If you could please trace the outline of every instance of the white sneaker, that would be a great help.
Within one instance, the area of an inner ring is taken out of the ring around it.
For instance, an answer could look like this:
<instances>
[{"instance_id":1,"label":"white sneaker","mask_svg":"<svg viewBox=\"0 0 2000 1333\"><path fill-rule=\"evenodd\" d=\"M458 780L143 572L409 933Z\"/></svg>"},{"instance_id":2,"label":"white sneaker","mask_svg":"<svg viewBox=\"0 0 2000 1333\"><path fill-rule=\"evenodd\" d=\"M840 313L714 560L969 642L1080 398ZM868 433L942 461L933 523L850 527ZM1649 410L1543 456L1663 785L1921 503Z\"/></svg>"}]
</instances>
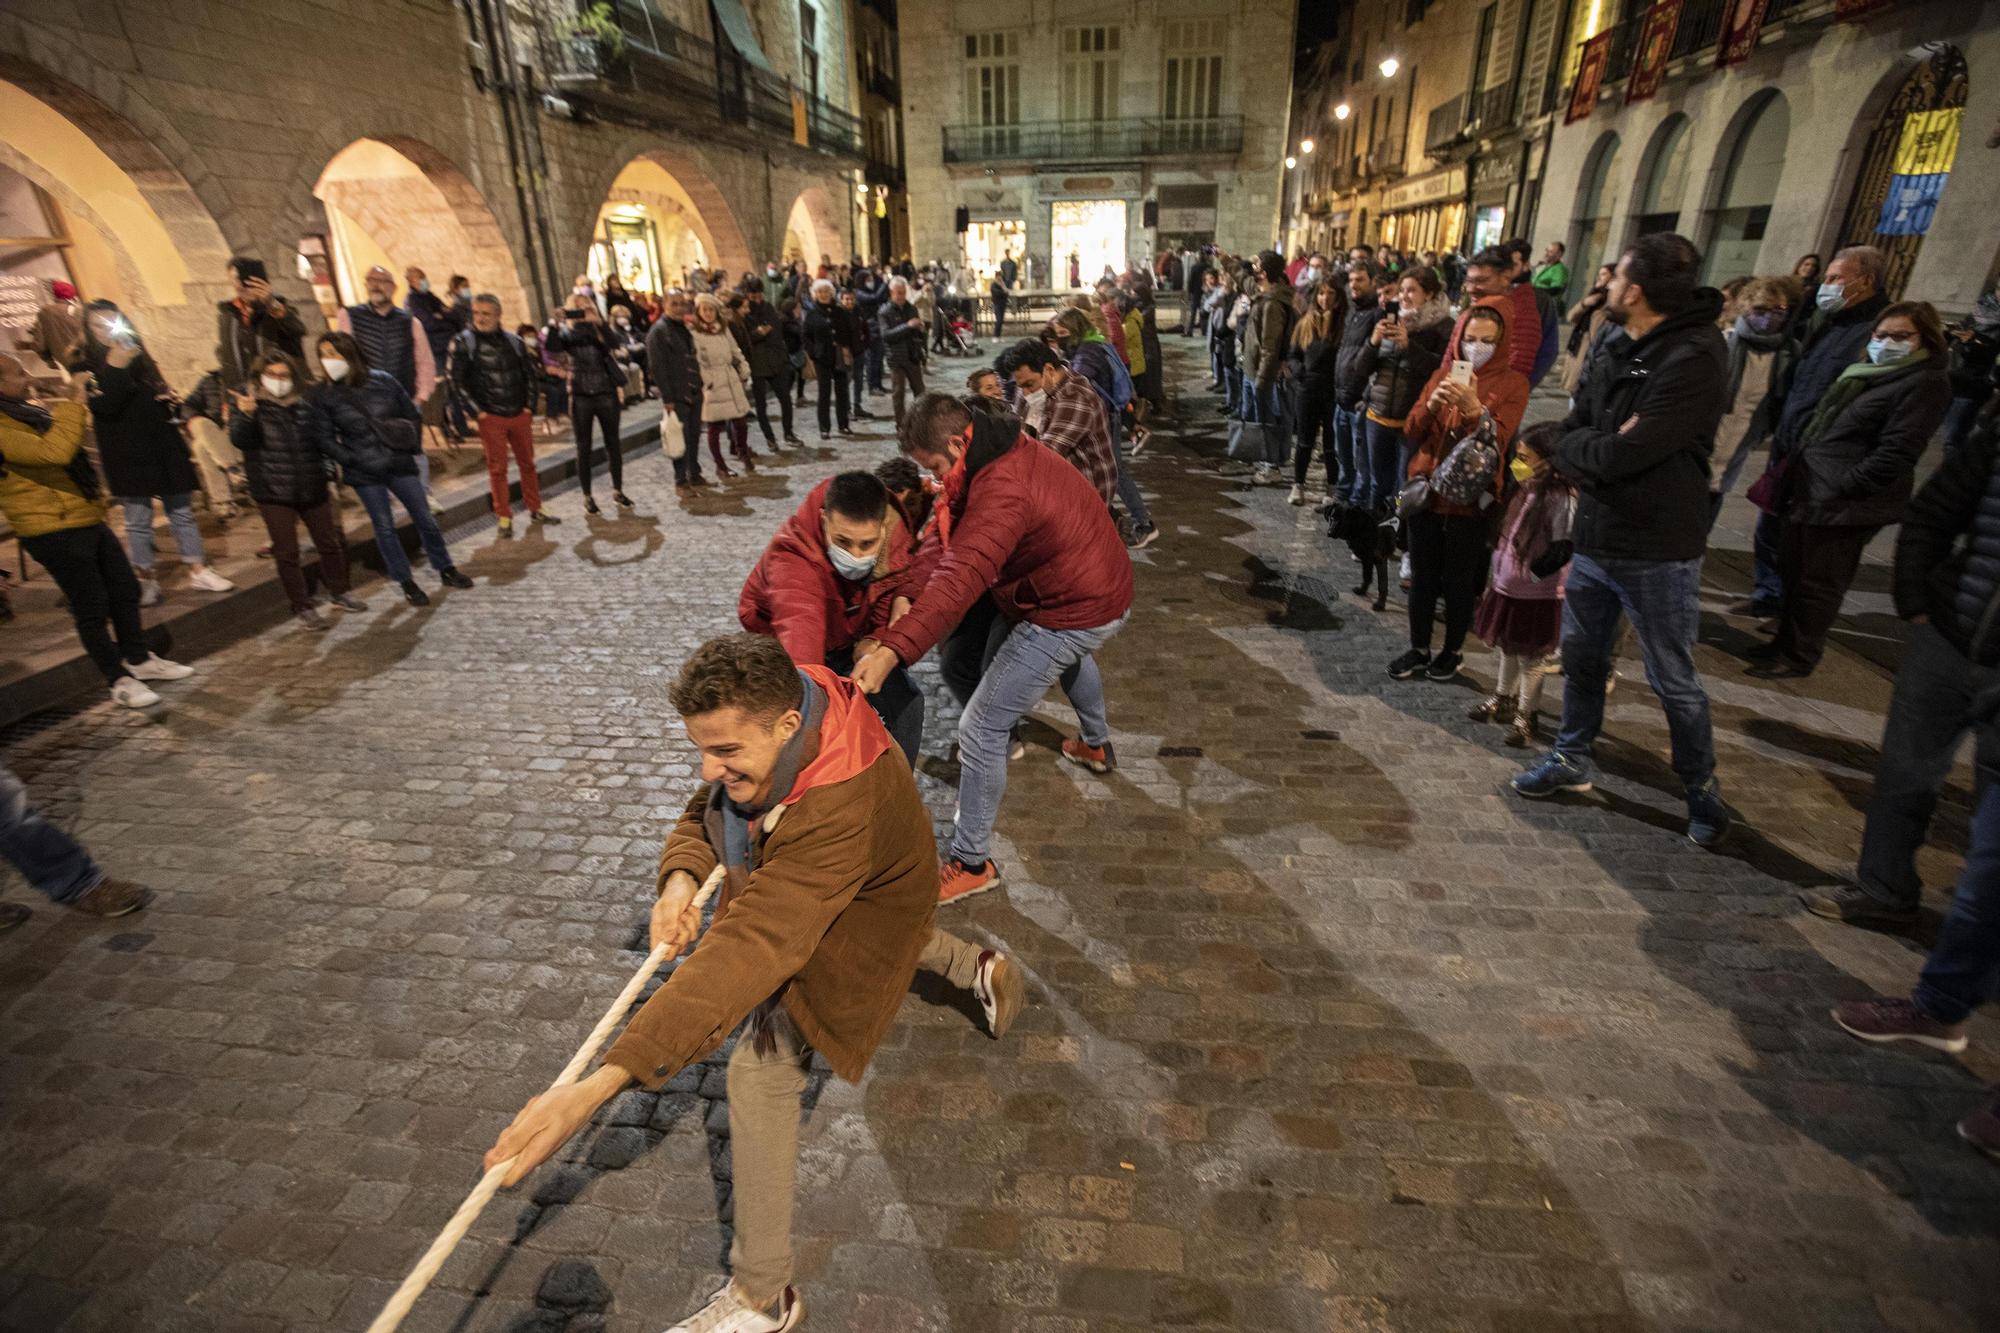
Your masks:
<instances>
[{"instance_id":1,"label":"white sneaker","mask_svg":"<svg viewBox=\"0 0 2000 1333\"><path fill-rule=\"evenodd\" d=\"M441 503L432 495L427 495L427 502L431 512L435 516L442 517L445 511Z\"/></svg>"},{"instance_id":2,"label":"white sneaker","mask_svg":"<svg viewBox=\"0 0 2000 1333\"><path fill-rule=\"evenodd\" d=\"M804 1307L796 1288L787 1286L779 1302L780 1316L775 1318L746 1304L731 1281L718 1291L702 1309L669 1329L665 1333L786 1333L799 1327L804 1321Z\"/></svg>"},{"instance_id":3,"label":"white sneaker","mask_svg":"<svg viewBox=\"0 0 2000 1333\"><path fill-rule=\"evenodd\" d=\"M122 706L133 709L147 708L160 702L160 696L139 680L129 675L119 678L111 687L110 692L114 701Z\"/></svg>"},{"instance_id":4,"label":"white sneaker","mask_svg":"<svg viewBox=\"0 0 2000 1333\"><path fill-rule=\"evenodd\" d=\"M141 595L139 604L143 609L156 606L163 601L163 592L157 580L151 579L140 579Z\"/></svg>"},{"instance_id":5,"label":"white sneaker","mask_svg":"<svg viewBox=\"0 0 2000 1333\"><path fill-rule=\"evenodd\" d=\"M207 566L190 576L190 586L202 591L217 593L233 591L236 585Z\"/></svg>"},{"instance_id":6,"label":"white sneaker","mask_svg":"<svg viewBox=\"0 0 2000 1333\"><path fill-rule=\"evenodd\" d=\"M131 676L143 681L168 681L185 679L196 673L192 667L151 654L145 661L126 665Z\"/></svg>"},{"instance_id":7,"label":"white sneaker","mask_svg":"<svg viewBox=\"0 0 2000 1333\"><path fill-rule=\"evenodd\" d=\"M1304 504L1305 497L1302 485L1294 484L1289 490L1288 503L1293 506L1300 506Z\"/></svg>"}]
</instances>

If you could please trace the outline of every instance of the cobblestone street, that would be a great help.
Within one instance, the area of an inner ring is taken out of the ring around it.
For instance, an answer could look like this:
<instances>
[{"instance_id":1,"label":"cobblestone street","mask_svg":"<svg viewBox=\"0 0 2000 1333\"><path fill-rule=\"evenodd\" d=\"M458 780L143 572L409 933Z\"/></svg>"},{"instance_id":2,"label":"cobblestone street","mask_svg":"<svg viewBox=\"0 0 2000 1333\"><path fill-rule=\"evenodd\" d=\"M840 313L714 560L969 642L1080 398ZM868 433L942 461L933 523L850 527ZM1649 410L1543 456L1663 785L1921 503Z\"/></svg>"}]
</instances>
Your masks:
<instances>
[{"instance_id":1,"label":"cobblestone street","mask_svg":"<svg viewBox=\"0 0 2000 1333\"><path fill-rule=\"evenodd\" d=\"M1837 998L1908 988L1958 866L1970 771L1956 779L1926 859L1927 924L1903 938L1807 917L1793 894L1852 865L1890 680L1843 651L1807 682L1746 682L1716 587L1704 633L1724 788L1745 824L1720 855L1687 844L1660 713L1633 660L1612 700L1597 793L1532 807L1502 792L1522 755L1465 714L1493 673L1483 652L1456 685L1386 678L1405 637L1399 598L1381 615L1348 591L1358 571L1283 490L1217 474L1221 428L1188 347L1170 338L1184 421L1135 462L1163 532L1139 563L1133 619L1101 656L1122 768L1106 779L1056 762L1075 721L1052 694L1013 770L997 830L1004 889L946 910L949 925L1013 950L1030 974L1031 1007L997 1045L951 993L919 982L863 1085L814 1079L802 1143L797 1262L815 1331L1069 1333L1123 1330L1844 1330L1975 1333L2000 1327L2000 1172L1952 1132L2000 1073L2000 1023L1981 1017L1963 1058L1865 1048L1826 1018ZM697 642L733 628L743 574L812 483L893 448L881 422L866 441L798 452L684 503L657 452L632 466L633 517L586 519L573 487L550 501L566 523L501 541L489 520L454 536L475 587L413 611L379 582L330 635L281 627L213 655L150 716L102 705L15 730L9 759L36 799L118 873L160 890L149 913L108 924L60 913L10 877L5 896L37 911L0 944L0 1328L140 1331L360 1330L479 1175L479 1156L524 1100L547 1084L640 958L658 846L696 777L664 686ZM628 1093L554 1163L493 1205L404 1327L418 1331L658 1330L714 1288L728 1244L727 1048L659 1094ZM948 698L925 667L932 706L921 784L942 827L953 809Z\"/></svg>"}]
</instances>

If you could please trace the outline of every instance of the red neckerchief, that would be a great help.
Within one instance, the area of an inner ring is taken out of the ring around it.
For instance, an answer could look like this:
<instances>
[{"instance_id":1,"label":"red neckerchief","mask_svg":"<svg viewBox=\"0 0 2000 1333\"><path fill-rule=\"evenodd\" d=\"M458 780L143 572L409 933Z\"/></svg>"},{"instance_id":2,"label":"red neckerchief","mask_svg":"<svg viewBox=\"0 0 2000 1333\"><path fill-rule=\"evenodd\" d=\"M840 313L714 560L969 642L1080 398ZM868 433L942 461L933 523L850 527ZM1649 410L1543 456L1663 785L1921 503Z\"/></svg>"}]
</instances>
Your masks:
<instances>
[{"instance_id":1,"label":"red neckerchief","mask_svg":"<svg viewBox=\"0 0 2000 1333\"><path fill-rule=\"evenodd\" d=\"M873 708L853 684L822 665L799 667L827 694L827 708L819 723L818 752L799 773L782 803L790 805L813 788L844 782L862 773L894 744Z\"/></svg>"}]
</instances>

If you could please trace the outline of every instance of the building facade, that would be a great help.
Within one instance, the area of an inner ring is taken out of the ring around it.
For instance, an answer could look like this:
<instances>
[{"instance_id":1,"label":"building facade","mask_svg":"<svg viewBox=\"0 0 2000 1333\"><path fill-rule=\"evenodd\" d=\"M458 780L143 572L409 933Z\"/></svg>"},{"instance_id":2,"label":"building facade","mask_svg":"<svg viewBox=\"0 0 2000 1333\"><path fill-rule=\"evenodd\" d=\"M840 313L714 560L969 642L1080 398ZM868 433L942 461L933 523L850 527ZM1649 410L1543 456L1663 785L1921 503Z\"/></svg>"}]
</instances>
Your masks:
<instances>
[{"instance_id":1,"label":"building facade","mask_svg":"<svg viewBox=\"0 0 2000 1333\"><path fill-rule=\"evenodd\" d=\"M900 55L896 0L858 0L855 55L865 157L864 190L856 192L862 215L856 231L861 240L860 253L872 262L892 262L912 254L906 176L903 163L903 133L900 82Z\"/></svg>"},{"instance_id":2,"label":"building facade","mask_svg":"<svg viewBox=\"0 0 2000 1333\"><path fill-rule=\"evenodd\" d=\"M540 320L579 273L618 274L633 287L659 291L696 266L742 273L768 257L845 259L856 250L864 160L851 0L529 0L490 5L433 0L273 0L254 6L159 6L139 0L110 0L89 8L0 3L0 204L9 212L0 249L0 323L58 276L128 309L173 383L184 388L213 362L217 301L233 295L224 269L231 254L264 258L276 286L317 326L362 294L360 276L373 264L423 267L440 293L454 272L502 298L509 321Z\"/></svg>"},{"instance_id":3,"label":"building facade","mask_svg":"<svg viewBox=\"0 0 2000 1333\"><path fill-rule=\"evenodd\" d=\"M900 24L912 236L917 259L969 263L982 280L1010 253L1025 266L1024 281L1036 286L1093 280L1107 269L1144 264L1165 248L1214 242L1236 252L1268 247L1276 240L1295 13L1288 0L902 0Z\"/></svg>"},{"instance_id":4,"label":"building facade","mask_svg":"<svg viewBox=\"0 0 2000 1333\"><path fill-rule=\"evenodd\" d=\"M1982 0L1360 0L1304 69L1289 142L1298 165L1287 193L1286 230L1295 245L1326 249L1357 243L1471 250L1514 234L1566 244L1574 300L1603 261L1646 232L1679 231L1702 248L1708 280L1789 271L1800 256L1855 244L1875 244L1890 254L1892 290L1963 312L2000 269L2000 240L1988 222L2000 203L1992 159L2000 133L2000 4Z\"/></svg>"}]
</instances>

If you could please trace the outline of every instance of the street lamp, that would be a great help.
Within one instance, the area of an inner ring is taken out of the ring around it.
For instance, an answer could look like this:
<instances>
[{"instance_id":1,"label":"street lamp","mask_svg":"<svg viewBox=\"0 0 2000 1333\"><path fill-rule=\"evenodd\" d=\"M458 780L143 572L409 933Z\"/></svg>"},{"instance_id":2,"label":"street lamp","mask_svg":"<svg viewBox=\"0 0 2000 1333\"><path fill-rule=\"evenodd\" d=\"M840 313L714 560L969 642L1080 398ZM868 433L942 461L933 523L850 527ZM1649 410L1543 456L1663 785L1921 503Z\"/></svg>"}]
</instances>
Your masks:
<instances>
[{"instance_id":1,"label":"street lamp","mask_svg":"<svg viewBox=\"0 0 2000 1333\"><path fill-rule=\"evenodd\" d=\"M1337 121L1346 121L1351 114L1351 106L1344 100L1334 108L1333 114Z\"/></svg>"},{"instance_id":2,"label":"street lamp","mask_svg":"<svg viewBox=\"0 0 2000 1333\"><path fill-rule=\"evenodd\" d=\"M1315 147L1314 139L1306 138L1300 142L1300 152L1309 155L1314 151Z\"/></svg>"},{"instance_id":3,"label":"street lamp","mask_svg":"<svg viewBox=\"0 0 2000 1333\"><path fill-rule=\"evenodd\" d=\"M1386 79L1391 79L1395 77L1400 68L1400 63L1395 56L1384 57L1378 67L1382 76Z\"/></svg>"},{"instance_id":4,"label":"street lamp","mask_svg":"<svg viewBox=\"0 0 2000 1333\"><path fill-rule=\"evenodd\" d=\"M1289 170L1296 169L1299 160L1294 156L1288 155L1284 160L1285 167Z\"/></svg>"}]
</instances>

